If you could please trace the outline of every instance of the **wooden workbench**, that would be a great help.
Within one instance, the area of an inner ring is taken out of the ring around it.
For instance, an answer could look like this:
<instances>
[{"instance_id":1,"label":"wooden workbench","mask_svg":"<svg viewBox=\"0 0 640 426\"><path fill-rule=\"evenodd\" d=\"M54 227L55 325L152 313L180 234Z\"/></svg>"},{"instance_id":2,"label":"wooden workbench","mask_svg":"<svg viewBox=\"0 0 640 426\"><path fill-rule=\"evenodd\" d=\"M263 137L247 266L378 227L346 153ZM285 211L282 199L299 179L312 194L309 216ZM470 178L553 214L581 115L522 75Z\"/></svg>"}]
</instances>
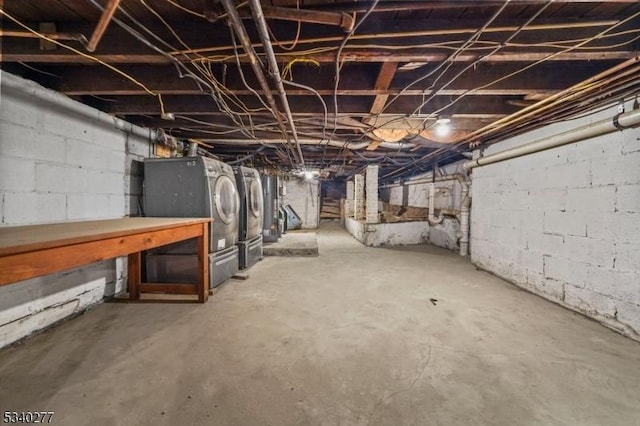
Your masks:
<instances>
[{"instance_id":1,"label":"wooden workbench","mask_svg":"<svg viewBox=\"0 0 640 426\"><path fill-rule=\"evenodd\" d=\"M140 300L140 294L146 292L188 294L198 295L198 301L204 303L208 298L209 267L208 256L208 224L212 219L200 218L129 218L9 227L0 227L0 286L124 255L128 255L128 277L129 299ZM141 283L142 261L141 251L192 238L197 238L198 256L198 282L192 285L186 284Z\"/></svg>"}]
</instances>

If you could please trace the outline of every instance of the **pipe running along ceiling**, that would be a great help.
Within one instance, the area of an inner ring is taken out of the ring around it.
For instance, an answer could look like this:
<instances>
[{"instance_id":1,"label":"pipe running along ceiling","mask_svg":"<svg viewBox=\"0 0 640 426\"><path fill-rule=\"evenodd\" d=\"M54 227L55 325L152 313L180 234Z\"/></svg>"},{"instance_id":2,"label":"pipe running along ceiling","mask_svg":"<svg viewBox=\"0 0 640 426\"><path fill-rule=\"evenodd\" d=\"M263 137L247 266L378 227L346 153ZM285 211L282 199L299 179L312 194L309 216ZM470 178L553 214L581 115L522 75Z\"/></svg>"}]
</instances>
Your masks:
<instances>
[{"instance_id":1,"label":"pipe running along ceiling","mask_svg":"<svg viewBox=\"0 0 640 426\"><path fill-rule=\"evenodd\" d=\"M463 158L469 151L552 122L637 96L640 86L638 52L640 37L640 3L633 1L539 1L519 0L486 2L299 0L246 1L222 0L89 0L85 2L5 0L2 5L2 68L49 87L131 123L156 129L179 140L198 142L201 150L224 160L286 170L325 169L332 178L346 178L372 163L380 164L383 181L406 178ZM444 117L451 128L439 129Z\"/></svg>"}]
</instances>

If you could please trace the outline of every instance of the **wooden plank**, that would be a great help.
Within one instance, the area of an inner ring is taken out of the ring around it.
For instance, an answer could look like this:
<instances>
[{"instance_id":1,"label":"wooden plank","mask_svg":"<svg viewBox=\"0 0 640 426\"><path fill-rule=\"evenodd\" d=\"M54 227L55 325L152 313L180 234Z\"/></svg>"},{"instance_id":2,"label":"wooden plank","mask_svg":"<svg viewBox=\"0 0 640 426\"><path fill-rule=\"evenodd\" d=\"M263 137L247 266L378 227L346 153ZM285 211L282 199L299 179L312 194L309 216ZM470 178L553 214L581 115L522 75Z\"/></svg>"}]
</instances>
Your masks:
<instances>
[{"instance_id":1,"label":"wooden plank","mask_svg":"<svg viewBox=\"0 0 640 426\"><path fill-rule=\"evenodd\" d=\"M387 90L390 86L398 66L398 63L390 62L383 63L377 78L374 88L376 90ZM384 108L389 97L387 94L377 94L370 109L370 114L376 115L383 111ZM365 149L369 151L373 151L377 149L381 142L374 141ZM365 119L364 124L371 124L374 119Z\"/></svg>"},{"instance_id":2,"label":"wooden plank","mask_svg":"<svg viewBox=\"0 0 640 426\"><path fill-rule=\"evenodd\" d=\"M636 56L636 51L626 50L597 50L585 52L566 52L551 56L558 51L547 51L520 53L499 52L481 60L486 63L507 62L533 62L541 60L556 61L581 61L618 60L630 59ZM440 62L449 58L448 53L426 52L401 52L392 54L388 51L381 50L373 51L350 51L341 54L340 61L351 62ZM3 52L3 62L13 62L53 64L96 64L94 61L81 56L67 53L18 53L10 51ZM100 54L94 56L99 60L113 64L172 64L166 56L145 54ZM330 63L335 62L336 58L334 53L318 53L304 56L322 63ZM480 59L481 55L472 53L458 55L450 60L454 62L468 62ZM288 62L300 57L288 53L276 54L279 62ZM235 55L226 55L216 61L220 63L236 63ZM243 63L248 62L247 56L243 55L239 58ZM4 45L3 49L8 50Z\"/></svg>"},{"instance_id":3,"label":"wooden plank","mask_svg":"<svg viewBox=\"0 0 640 426\"><path fill-rule=\"evenodd\" d=\"M128 255L128 282L129 300L138 300L140 297L140 287L141 279L142 261L141 252L136 252Z\"/></svg>"},{"instance_id":4,"label":"wooden plank","mask_svg":"<svg viewBox=\"0 0 640 426\"><path fill-rule=\"evenodd\" d=\"M182 284L160 283L140 283L140 289L141 293L165 293L169 294L192 295L197 295L199 288L196 284Z\"/></svg>"},{"instance_id":5,"label":"wooden plank","mask_svg":"<svg viewBox=\"0 0 640 426\"><path fill-rule=\"evenodd\" d=\"M0 257L0 286L34 277L48 274L136 252L200 236L206 231L206 222L201 222L183 226L166 229L139 232L133 235L119 236L62 246L49 240L51 248L47 247L28 252L22 252Z\"/></svg>"},{"instance_id":6,"label":"wooden plank","mask_svg":"<svg viewBox=\"0 0 640 426\"><path fill-rule=\"evenodd\" d=\"M205 303L208 299L209 295L209 272L208 249L209 245L208 228L206 223L202 223L200 235L197 239L198 255L198 273L199 284L198 299L201 303Z\"/></svg>"},{"instance_id":7,"label":"wooden plank","mask_svg":"<svg viewBox=\"0 0 640 426\"><path fill-rule=\"evenodd\" d=\"M0 256L4 256L37 250L106 239L116 237L123 237L143 232L150 232L163 229L174 228L211 221L207 218L128 218L48 224L11 227L0 227Z\"/></svg>"}]
</instances>

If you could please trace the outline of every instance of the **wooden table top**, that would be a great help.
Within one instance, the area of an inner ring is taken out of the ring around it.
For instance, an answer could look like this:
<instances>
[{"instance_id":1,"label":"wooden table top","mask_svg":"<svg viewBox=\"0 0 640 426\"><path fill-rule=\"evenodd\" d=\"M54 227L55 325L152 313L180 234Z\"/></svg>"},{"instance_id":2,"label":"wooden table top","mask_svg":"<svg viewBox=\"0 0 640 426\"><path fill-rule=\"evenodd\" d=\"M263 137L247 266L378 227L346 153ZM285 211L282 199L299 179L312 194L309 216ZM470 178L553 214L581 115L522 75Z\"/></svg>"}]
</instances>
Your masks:
<instances>
[{"instance_id":1,"label":"wooden table top","mask_svg":"<svg viewBox=\"0 0 640 426\"><path fill-rule=\"evenodd\" d=\"M50 248L130 235L159 230L209 222L211 218L176 218L154 217L129 217L125 218L68 222L61 223L18 226L0 227L0 256L5 256Z\"/></svg>"}]
</instances>

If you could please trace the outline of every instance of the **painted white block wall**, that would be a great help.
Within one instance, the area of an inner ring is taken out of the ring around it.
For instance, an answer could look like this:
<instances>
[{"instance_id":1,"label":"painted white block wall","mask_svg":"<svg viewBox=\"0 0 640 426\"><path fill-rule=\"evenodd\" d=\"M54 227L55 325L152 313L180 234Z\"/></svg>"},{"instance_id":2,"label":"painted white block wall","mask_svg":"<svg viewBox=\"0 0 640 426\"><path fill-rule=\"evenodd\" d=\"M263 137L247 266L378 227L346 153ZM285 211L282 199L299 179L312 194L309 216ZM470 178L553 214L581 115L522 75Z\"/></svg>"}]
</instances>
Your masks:
<instances>
[{"instance_id":1,"label":"painted white block wall","mask_svg":"<svg viewBox=\"0 0 640 426\"><path fill-rule=\"evenodd\" d=\"M434 226L428 226L428 233L427 242L434 245L452 250L459 250L458 242L460 231L460 225L457 219L450 217L446 217L442 223ZM460 210L461 206L461 185L455 180L449 181L435 182L436 190L435 209L453 209ZM407 205L411 207L428 208L429 200L429 191L430 183L407 185ZM394 186L390 188L390 204L397 205L402 205L403 201L403 186ZM445 166L441 171L441 174L465 174L464 170L462 166L463 161ZM431 173L427 173L416 177L408 181L409 184L412 180L417 181L429 180L431 177Z\"/></svg>"},{"instance_id":2,"label":"painted white block wall","mask_svg":"<svg viewBox=\"0 0 640 426\"><path fill-rule=\"evenodd\" d=\"M366 169L365 178L365 219L367 223L380 223L378 211L378 179L379 165L368 165Z\"/></svg>"},{"instance_id":3,"label":"painted white block wall","mask_svg":"<svg viewBox=\"0 0 640 426\"><path fill-rule=\"evenodd\" d=\"M396 246L422 244L428 241L429 227L428 222L415 221L411 222L383 223L369 223L351 218L346 218L345 227L350 234L364 245L373 247L386 246Z\"/></svg>"},{"instance_id":4,"label":"painted white block wall","mask_svg":"<svg viewBox=\"0 0 640 426\"><path fill-rule=\"evenodd\" d=\"M286 193L284 197L284 203L291 205L301 218L303 229L314 229L318 227L320 218L319 197L319 192L320 186L319 181L314 179L309 181L296 178L292 178L283 181Z\"/></svg>"},{"instance_id":5,"label":"painted white block wall","mask_svg":"<svg viewBox=\"0 0 640 426\"><path fill-rule=\"evenodd\" d=\"M640 340L640 129L630 129L519 158L473 169L473 205L471 215L471 255L475 264L544 297L589 316L626 335ZM615 115L615 107L584 118L552 125L489 147L486 154L497 152Z\"/></svg>"},{"instance_id":6,"label":"painted white block wall","mask_svg":"<svg viewBox=\"0 0 640 426\"><path fill-rule=\"evenodd\" d=\"M0 226L20 225L120 217L137 214L137 199L141 191L141 168L134 162L150 155L150 145L146 139L130 135L133 126L113 119L101 112L85 106L27 80L2 72L0 78ZM126 263L120 258L0 287L0 348L67 317L78 313L123 289Z\"/></svg>"}]
</instances>

